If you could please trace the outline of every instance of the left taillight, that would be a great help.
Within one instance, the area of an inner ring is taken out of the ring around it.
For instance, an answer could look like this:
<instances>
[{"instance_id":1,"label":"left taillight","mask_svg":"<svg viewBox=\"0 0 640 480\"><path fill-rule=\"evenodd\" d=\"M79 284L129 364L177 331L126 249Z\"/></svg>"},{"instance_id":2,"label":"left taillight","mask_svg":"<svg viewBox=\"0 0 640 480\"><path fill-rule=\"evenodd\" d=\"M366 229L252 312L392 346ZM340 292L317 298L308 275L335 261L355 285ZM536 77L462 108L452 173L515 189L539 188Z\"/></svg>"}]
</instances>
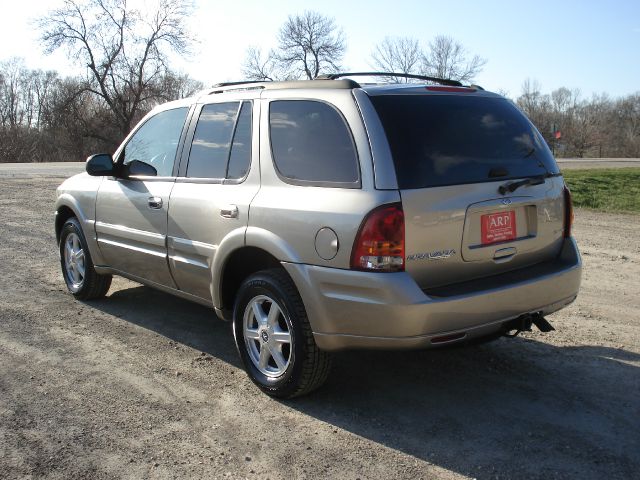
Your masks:
<instances>
[{"instance_id":1,"label":"left taillight","mask_svg":"<svg viewBox=\"0 0 640 480\"><path fill-rule=\"evenodd\" d=\"M571 237L572 227L574 219L574 213L573 208L572 197L569 188L565 183L564 188L564 237L567 238Z\"/></svg>"},{"instance_id":2,"label":"left taillight","mask_svg":"<svg viewBox=\"0 0 640 480\"><path fill-rule=\"evenodd\" d=\"M404 215L401 203L384 205L373 210L368 214L362 223L354 242L351 259L351 269L384 272L395 272L404 270L405 252L405 236Z\"/></svg>"}]
</instances>

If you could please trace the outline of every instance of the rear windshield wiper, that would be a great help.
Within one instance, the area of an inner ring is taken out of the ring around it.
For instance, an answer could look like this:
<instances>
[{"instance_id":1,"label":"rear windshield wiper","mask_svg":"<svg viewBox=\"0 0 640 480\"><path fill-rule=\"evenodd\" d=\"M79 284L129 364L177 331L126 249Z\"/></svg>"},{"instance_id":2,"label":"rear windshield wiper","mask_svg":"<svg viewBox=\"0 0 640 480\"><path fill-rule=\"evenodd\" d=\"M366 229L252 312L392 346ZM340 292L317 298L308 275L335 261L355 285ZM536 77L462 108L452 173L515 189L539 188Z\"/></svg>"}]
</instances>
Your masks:
<instances>
[{"instance_id":1,"label":"rear windshield wiper","mask_svg":"<svg viewBox=\"0 0 640 480\"><path fill-rule=\"evenodd\" d=\"M530 186L543 184L547 178L555 177L560 175L560 173L545 173L545 174L517 181L505 183L498 188L500 194L504 195L508 192L513 192L517 189L522 186Z\"/></svg>"}]
</instances>

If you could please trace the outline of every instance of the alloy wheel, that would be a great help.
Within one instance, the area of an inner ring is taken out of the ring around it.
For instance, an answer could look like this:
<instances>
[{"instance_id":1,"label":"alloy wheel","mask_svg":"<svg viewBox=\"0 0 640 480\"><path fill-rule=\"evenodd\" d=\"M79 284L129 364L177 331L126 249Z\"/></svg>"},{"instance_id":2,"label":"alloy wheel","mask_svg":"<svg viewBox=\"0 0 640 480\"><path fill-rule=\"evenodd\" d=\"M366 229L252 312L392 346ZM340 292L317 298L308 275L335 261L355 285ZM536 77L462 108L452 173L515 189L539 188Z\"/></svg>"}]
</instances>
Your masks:
<instances>
[{"instance_id":1,"label":"alloy wheel","mask_svg":"<svg viewBox=\"0 0 640 480\"><path fill-rule=\"evenodd\" d=\"M259 295L250 300L245 309L243 319L243 333L246 347L250 358L255 367L263 374L269 377L278 377L286 371L291 362L291 345L292 341L291 330L291 322L274 299L264 295Z\"/></svg>"},{"instance_id":2,"label":"alloy wheel","mask_svg":"<svg viewBox=\"0 0 640 480\"><path fill-rule=\"evenodd\" d=\"M72 232L67 235L65 240L64 251L64 262L66 275L70 285L70 289L75 292L81 289L84 281L86 268L85 259L85 254L79 237L76 233Z\"/></svg>"}]
</instances>

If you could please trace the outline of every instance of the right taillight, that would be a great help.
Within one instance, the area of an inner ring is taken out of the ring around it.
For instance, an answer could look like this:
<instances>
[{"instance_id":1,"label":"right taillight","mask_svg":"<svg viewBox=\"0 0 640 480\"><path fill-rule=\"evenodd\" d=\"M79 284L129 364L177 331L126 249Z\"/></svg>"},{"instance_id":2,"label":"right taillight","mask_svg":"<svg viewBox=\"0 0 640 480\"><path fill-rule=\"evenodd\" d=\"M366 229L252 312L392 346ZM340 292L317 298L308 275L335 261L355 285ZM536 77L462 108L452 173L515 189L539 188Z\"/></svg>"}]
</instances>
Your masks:
<instances>
[{"instance_id":1,"label":"right taillight","mask_svg":"<svg viewBox=\"0 0 640 480\"><path fill-rule=\"evenodd\" d=\"M380 206L371 211L363 221L354 242L351 259L351 269L386 272L404 271L405 247L404 215L401 203Z\"/></svg>"},{"instance_id":2,"label":"right taillight","mask_svg":"<svg viewBox=\"0 0 640 480\"><path fill-rule=\"evenodd\" d=\"M574 218L574 214L573 210L572 199L570 191L566 184L564 186L564 237L568 239L571 235L572 226Z\"/></svg>"}]
</instances>

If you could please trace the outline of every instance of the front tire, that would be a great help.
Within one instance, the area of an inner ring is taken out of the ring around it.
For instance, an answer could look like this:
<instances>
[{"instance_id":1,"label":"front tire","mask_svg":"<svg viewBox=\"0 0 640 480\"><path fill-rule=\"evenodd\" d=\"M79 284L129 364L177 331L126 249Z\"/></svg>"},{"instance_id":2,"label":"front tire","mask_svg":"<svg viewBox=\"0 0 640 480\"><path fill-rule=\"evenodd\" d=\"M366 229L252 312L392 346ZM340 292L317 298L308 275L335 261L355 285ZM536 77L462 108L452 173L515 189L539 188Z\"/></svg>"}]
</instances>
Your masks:
<instances>
[{"instance_id":1,"label":"front tire","mask_svg":"<svg viewBox=\"0 0 640 480\"><path fill-rule=\"evenodd\" d=\"M79 300L90 300L104 297L110 288L112 275L99 275L95 271L83 232L78 221L75 217L71 217L65 223L61 231L59 245L61 266L64 280L70 293Z\"/></svg>"},{"instance_id":2,"label":"front tire","mask_svg":"<svg viewBox=\"0 0 640 480\"><path fill-rule=\"evenodd\" d=\"M289 398L304 395L321 386L329 374L331 363L330 354L319 349L315 343L311 329L302 300L293 282L283 270L271 269L258 272L247 278L240 287L234 307L234 335L237 347L246 371L253 382L264 392L271 396L282 398Z\"/></svg>"}]
</instances>

